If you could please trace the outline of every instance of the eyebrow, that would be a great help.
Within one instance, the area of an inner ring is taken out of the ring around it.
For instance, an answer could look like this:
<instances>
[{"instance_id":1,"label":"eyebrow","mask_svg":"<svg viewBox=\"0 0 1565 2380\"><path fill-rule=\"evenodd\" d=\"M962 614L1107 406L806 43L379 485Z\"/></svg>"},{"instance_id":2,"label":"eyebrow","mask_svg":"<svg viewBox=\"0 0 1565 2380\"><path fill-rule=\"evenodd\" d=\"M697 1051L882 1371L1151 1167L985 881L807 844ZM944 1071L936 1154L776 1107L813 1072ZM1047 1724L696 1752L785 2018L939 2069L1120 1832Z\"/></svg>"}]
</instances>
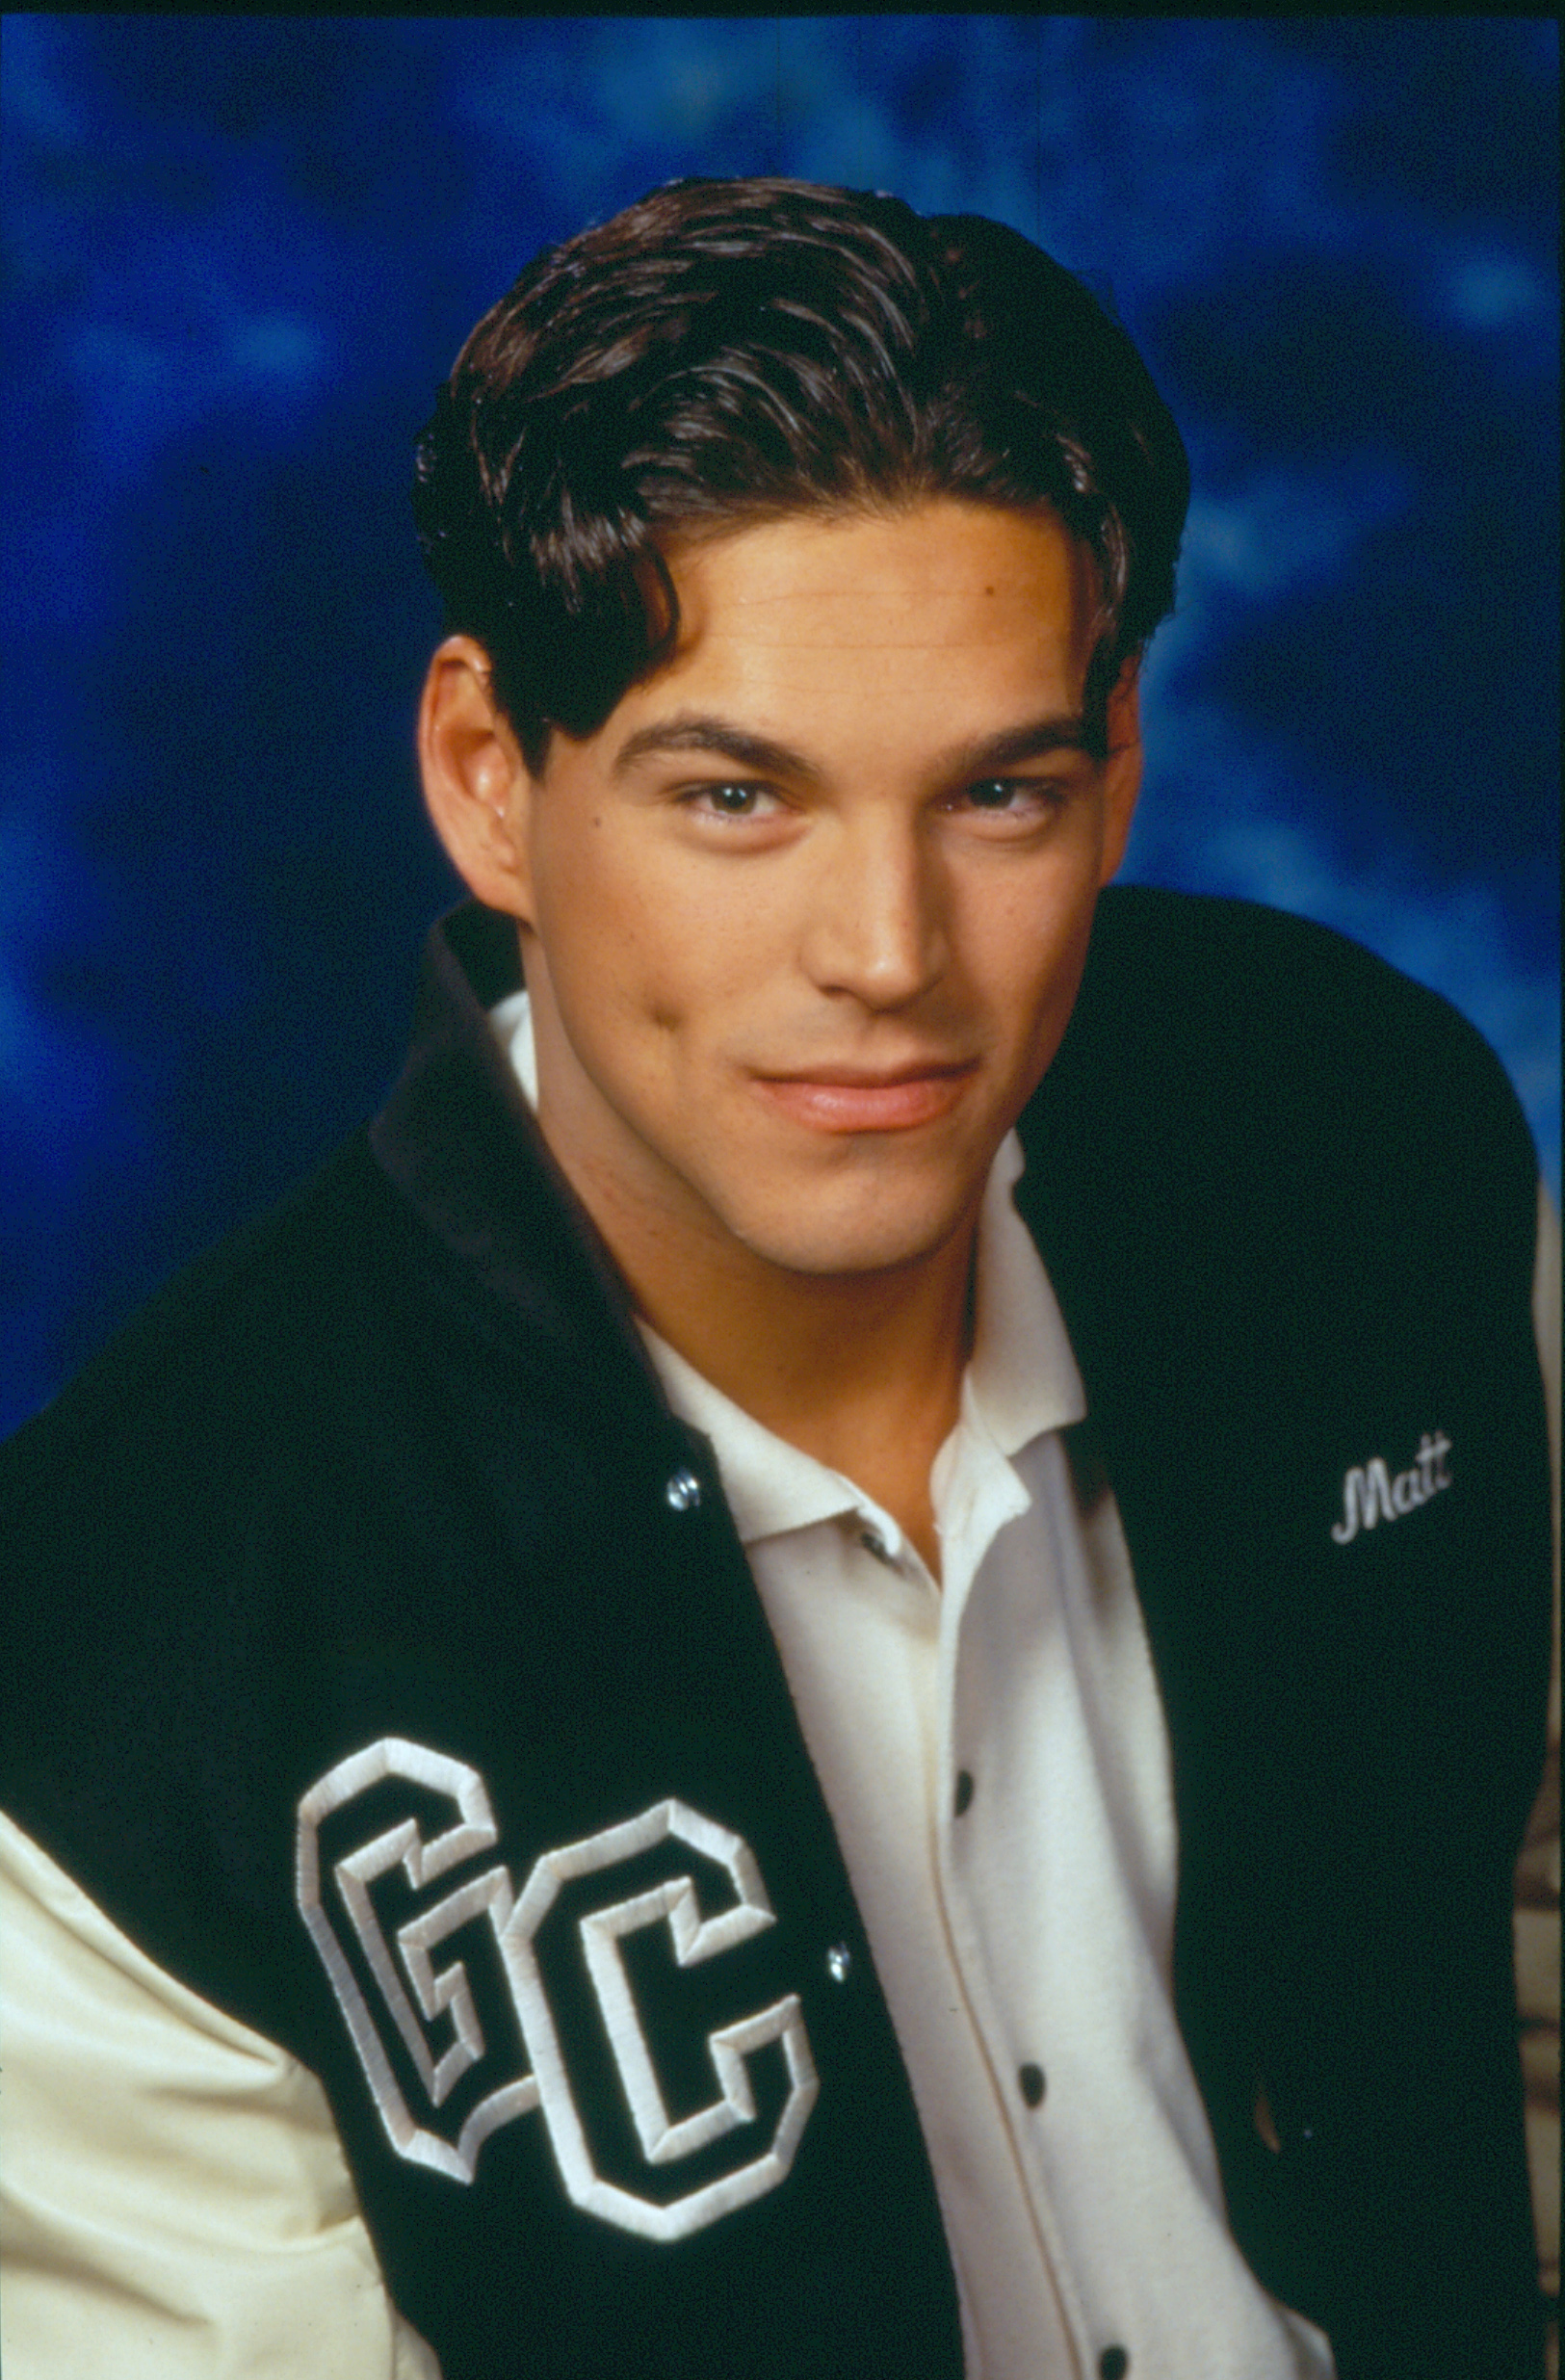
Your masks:
<instances>
[{"instance_id":1,"label":"eyebrow","mask_svg":"<svg viewBox=\"0 0 1565 2380\"><path fill-rule=\"evenodd\" d=\"M789 776L812 782L819 781L820 772L802 753L772 740L752 733L716 716L681 714L635 732L621 748L613 765L613 774L621 774L645 756L660 754L697 751L723 757L759 773Z\"/></svg>"},{"instance_id":2,"label":"eyebrow","mask_svg":"<svg viewBox=\"0 0 1565 2380\"><path fill-rule=\"evenodd\" d=\"M680 714L634 732L617 754L612 768L617 776L647 756L692 751L717 755L756 772L819 784L822 772L804 753L713 715ZM1018 763L1060 750L1079 750L1100 758L1098 744L1082 716L1053 716L954 747L942 756L937 773L946 781L992 776Z\"/></svg>"},{"instance_id":3,"label":"eyebrow","mask_svg":"<svg viewBox=\"0 0 1565 2380\"><path fill-rule=\"evenodd\" d=\"M952 777L979 778L1000 773L1017 763L1061 750L1078 750L1095 758L1104 757L1101 738L1094 734L1083 715L1053 716L959 747L947 757L946 772Z\"/></svg>"}]
</instances>

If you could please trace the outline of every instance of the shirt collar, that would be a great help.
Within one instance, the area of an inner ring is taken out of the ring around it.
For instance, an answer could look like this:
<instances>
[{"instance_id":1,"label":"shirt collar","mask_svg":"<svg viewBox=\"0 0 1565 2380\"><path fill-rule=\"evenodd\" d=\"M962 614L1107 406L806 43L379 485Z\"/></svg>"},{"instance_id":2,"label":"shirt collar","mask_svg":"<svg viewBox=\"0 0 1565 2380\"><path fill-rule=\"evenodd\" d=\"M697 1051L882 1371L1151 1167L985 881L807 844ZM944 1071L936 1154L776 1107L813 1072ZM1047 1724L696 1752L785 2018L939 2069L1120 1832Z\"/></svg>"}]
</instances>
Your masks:
<instances>
[{"instance_id":1,"label":"shirt collar","mask_svg":"<svg viewBox=\"0 0 1565 2380\"><path fill-rule=\"evenodd\" d=\"M1013 1194L1027 1163L1014 1131L1004 1140L992 1165L980 1213L977 1245L975 1347L964 1384L964 1408L1008 1458L1040 1434L1068 1426L1085 1416L1085 1395L1057 1302L1032 1238L1015 1210Z\"/></svg>"}]
</instances>

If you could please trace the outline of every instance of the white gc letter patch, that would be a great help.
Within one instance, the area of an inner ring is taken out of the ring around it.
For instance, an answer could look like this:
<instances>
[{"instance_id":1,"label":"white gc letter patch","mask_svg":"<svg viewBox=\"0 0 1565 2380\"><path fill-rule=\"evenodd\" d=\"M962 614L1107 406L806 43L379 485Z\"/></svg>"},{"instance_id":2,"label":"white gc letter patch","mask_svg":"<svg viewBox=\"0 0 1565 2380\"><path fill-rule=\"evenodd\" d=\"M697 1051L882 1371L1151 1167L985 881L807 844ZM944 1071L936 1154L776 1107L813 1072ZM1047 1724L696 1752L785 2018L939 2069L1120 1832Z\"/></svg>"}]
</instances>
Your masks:
<instances>
[{"instance_id":1,"label":"white gc letter patch","mask_svg":"<svg viewBox=\"0 0 1565 2380\"><path fill-rule=\"evenodd\" d=\"M338 1763L300 1800L296 1883L300 1908L343 2012L383 2128L400 2156L470 2183L482 2144L498 2128L538 2108L569 2199L586 2211L654 2241L680 2239L775 2187L787 2175L819 2088L796 1994L733 2019L691 2027L688 2001L700 1970L775 1923L755 1858L741 1837L674 1799L536 1859L519 1895L505 1864L481 1862L500 1840L483 1777L464 1764L406 1739L387 1737ZM461 1874L432 1901L429 1891L459 1869Z\"/></svg>"}]
</instances>

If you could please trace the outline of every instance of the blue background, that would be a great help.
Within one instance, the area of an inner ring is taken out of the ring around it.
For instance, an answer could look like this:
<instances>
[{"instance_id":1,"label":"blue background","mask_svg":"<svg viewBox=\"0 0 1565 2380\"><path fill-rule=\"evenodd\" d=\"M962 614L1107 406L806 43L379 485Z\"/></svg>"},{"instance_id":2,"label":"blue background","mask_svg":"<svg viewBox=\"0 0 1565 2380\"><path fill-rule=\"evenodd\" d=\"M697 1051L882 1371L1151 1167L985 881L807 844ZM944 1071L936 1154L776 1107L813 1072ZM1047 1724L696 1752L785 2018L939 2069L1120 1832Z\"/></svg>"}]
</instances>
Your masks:
<instances>
[{"instance_id":1,"label":"blue background","mask_svg":"<svg viewBox=\"0 0 1565 2380\"><path fill-rule=\"evenodd\" d=\"M1017 223L1112 297L1186 430L1197 482L1178 616L1155 645L1148 686L1149 775L1129 876L1274 901L1350 931L1454 999L1500 1049L1558 1185L1556 762L1557 36L1551 20L1477 18L349 18L341 16L16 16L4 24L7 443L12 468L4 805L0 818L0 1425L32 1411L171 1268L274 1196L374 1106L399 1061L422 929L455 889L419 810L409 739L419 679L438 624L408 527L411 441L465 331L537 248L680 172L775 170L896 190L922 210L974 208Z\"/></svg>"}]
</instances>

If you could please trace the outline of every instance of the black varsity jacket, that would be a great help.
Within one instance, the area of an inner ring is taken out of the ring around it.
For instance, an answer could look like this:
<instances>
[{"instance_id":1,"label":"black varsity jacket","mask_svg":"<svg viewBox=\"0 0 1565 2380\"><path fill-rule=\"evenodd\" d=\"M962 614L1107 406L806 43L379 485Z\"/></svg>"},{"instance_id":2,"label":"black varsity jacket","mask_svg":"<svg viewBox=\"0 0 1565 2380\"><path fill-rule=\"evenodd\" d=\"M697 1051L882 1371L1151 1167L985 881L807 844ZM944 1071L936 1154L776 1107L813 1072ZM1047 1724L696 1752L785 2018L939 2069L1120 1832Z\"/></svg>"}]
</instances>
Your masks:
<instances>
[{"instance_id":1,"label":"black varsity jacket","mask_svg":"<svg viewBox=\"0 0 1565 2380\"><path fill-rule=\"evenodd\" d=\"M393 2297L456 2380L566 2374L630 2380L953 2380L961 2366L953 2284L909 2089L834 1838L708 1450L667 1413L606 1257L541 1143L483 1013L517 981L508 922L468 909L433 937L413 1053L384 1112L290 1202L175 1283L0 1460L0 1538L7 1591L0 1801L136 1941L194 1989L299 2055L325 2082ZM1536 1173L1527 1133L1494 1056L1447 1006L1330 933L1241 905L1127 890L1106 895L1070 1033L1021 1127L1029 1163L1017 1195L1063 1310L1090 1405L1072 1460L1114 1485L1171 1732L1180 1845L1176 2003L1217 2143L1233 2231L1265 2285L1327 2330L1344 2380L1535 2372L1537 2326L1511 1983L1510 1873L1541 1758L1549 1623L1546 1438L1528 1316Z\"/></svg>"}]
</instances>

